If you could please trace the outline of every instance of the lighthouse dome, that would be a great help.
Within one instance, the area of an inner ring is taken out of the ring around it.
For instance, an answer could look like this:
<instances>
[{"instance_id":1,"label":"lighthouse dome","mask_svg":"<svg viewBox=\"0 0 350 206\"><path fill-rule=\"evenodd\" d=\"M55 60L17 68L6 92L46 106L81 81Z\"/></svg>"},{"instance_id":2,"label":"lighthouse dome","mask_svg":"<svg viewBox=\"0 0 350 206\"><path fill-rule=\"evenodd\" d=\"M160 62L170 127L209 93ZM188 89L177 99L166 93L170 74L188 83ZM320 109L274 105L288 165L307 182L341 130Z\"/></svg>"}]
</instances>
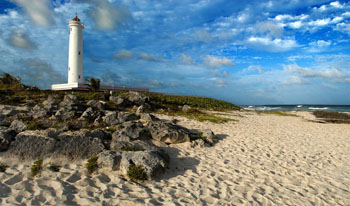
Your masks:
<instances>
[{"instance_id":1,"label":"lighthouse dome","mask_svg":"<svg viewBox=\"0 0 350 206\"><path fill-rule=\"evenodd\" d=\"M71 20L76 21L80 21L80 19L76 16Z\"/></svg>"}]
</instances>

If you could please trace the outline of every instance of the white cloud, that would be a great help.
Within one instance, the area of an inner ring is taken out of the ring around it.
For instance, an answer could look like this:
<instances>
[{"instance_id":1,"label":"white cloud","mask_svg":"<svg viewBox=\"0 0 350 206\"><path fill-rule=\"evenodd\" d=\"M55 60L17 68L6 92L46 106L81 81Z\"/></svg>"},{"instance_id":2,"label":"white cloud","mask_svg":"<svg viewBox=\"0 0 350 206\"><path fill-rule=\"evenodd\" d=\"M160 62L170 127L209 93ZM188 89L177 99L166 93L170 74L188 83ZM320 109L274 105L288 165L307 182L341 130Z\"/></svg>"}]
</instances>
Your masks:
<instances>
[{"instance_id":1,"label":"white cloud","mask_svg":"<svg viewBox=\"0 0 350 206\"><path fill-rule=\"evenodd\" d=\"M221 57L223 58L207 55L206 57L202 58L205 65L206 65L211 68L219 68L225 66L234 66L235 64L230 60L225 57Z\"/></svg>"},{"instance_id":2,"label":"white cloud","mask_svg":"<svg viewBox=\"0 0 350 206\"><path fill-rule=\"evenodd\" d=\"M117 7L113 4L106 0L101 0L99 1L95 0L91 0L91 2L95 5L94 9L90 11L90 13L93 18L99 29L106 30L111 30L115 28L119 25L123 23L128 21L131 17L131 15L128 9L124 7Z\"/></svg>"},{"instance_id":3,"label":"white cloud","mask_svg":"<svg viewBox=\"0 0 350 206\"><path fill-rule=\"evenodd\" d=\"M331 2L330 5L336 8L341 8L345 7L338 2L340 1L334 1L336 2Z\"/></svg>"},{"instance_id":4,"label":"white cloud","mask_svg":"<svg viewBox=\"0 0 350 206\"><path fill-rule=\"evenodd\" d=\"M320 19L308 22L308 25L312 26L321 27L329 24L330 22L330 18L325 18L327 19Z\"/></svg>"},{"instance_id":5,"label":"white cloud","mask_svg":"<svg viewBox=\"0 0 350 206\"><path fill-rule=\"evenodd\" d=\"M257 71L258 73L263 74L264 72L261 66L259 65L251 65L247 67L248 68L243 69L243 72Z\"/></svg>"},{"instance_id":6,"label":"white cloud","mask_svg":"<svg viewBox=\"0 0 350 206\"><path fill-rule=\"evenodd\" d=\"M8 41L10 44L11 45L18 48L27 49L32 49L36 48L36 46L22 30L17 30L12 33L10 39Z\"/></svg>"},{"instance_id":7,"label":"white cloud","mask_svg":"<svg viewBox=\"0 0 350 206\"><path fill-rule=\"evenodd\" d=\"M53 16L54 16L52 11L50 7L51 7L50 2L49 0L11 0L15 3L21 7L22 7L32 20L33 21L37 24L41 26L50 26L54 23Z\"/></svg>"},{"instance_id":8,"label":"white cloud","mask_svg":"<svg viewBox=\"0 0 350 206\"><path fill-rule=\"evenodd\" d=\"M259 32L259 33L264 35L265 36L272 37L276 37L278 38L282 36L283 32L283 28L280 26L274 23L270 22L261 22L257 24L257 29Z\"/></svg>"},{"instance_id":9,"label":"white cloud","mask_svg":"<svg viewBox=\"0 0 350 206\"><path fill-rule=\"evenodd\" d=\"M327 41L322 40L318 40L318 41L311 42L309 43L310 47L306 49L308 50L306 51L313 52L321 52L328 48L332 43L332 41L331 40Z\"/></svg>"},{"instance_id":10,"label":"white cloud","mask_svg":"<svg viewBox=\"0 0 350 206\"><path fill-rule=\"evenodd\" d=\"M141 59L152 62L156 62L160 60L155 57L148 54L144 52L140 54L139 57Z\"/></svg>"},{"instance_id":11,"label":"white cloud","mask_svg":"<svg viewBox=\"0 0 350 206\"><path fill-rule=\"evenodd\" d=\"M182 57L181 64L190 65L194 65L195 63L191 57L186 55L182 53L181 56Z\"/></svg>"},{"instance_id":12,"label":"white cloud","mask_svg":"<svg viewBox=\"0 0 350 206\"><path fill-rule=\"evenodd\" d=\"M212 41L212 37L211 36L207 31L203 30L196 30L194 35L195 35L196 40L201 41L208 43Z\"/></svg>"},{"instance_id":13,"label":"white cloud","mask_svg":"<svg viewBox=\"0 0 350 206\"><path fill-rule=\"evenodd\" d=\"M296 64L292 64L288 65L283 65L284 71L288 72L289 73L294 73L306 78L320 78L331 79L339 81L343 81L346 77L347 79L347 75L339 69L335 67L325 69L321 70L314 70L310 68L301 67Z\"/></svg>"},{"instance_id":14,"label":"white cloud","mask_svg":"<svg viewBox=\"0 0 350 206\"><path fill-rule=\"evenodd\" d=\"M322 82L322 85L329 88L334 89L338 89L338 87L334 85L324 82Z\"/></svg>"},{"instance_id":15,"label":"white cloud","mask_svg":"<svg viewBox=\"0 0 350 206\"><path fill-rule=\"evenodd\" d=\"M300 77L296 76L291 76L286 80L281 82L281 84L285 85L298 84L303 84L308 82L306 80L302 80Z\"/></svg>"},{"instance_id":16,"label":"white cloud","mask_svg":"<svg viewBox=\"0 0 350 206\"><path fill-rule=\"evenodd\" d=\"M302 23L301 21L297 21L289 23L289 26L292 28L297 29L301 28L303 24Z\"/></svg>"},{"instance_id":17,"label":"white cloud","mask_svg":"<svg viewBox=\"0 0 350 206\"><path fill-rule=\"evenodd\" d=\"M291 40L289 39L285 40L277 38L275 39L273 39L265 37L251 37L247 40L247 44L250 46L259 50L261 50L273 52L283 52L288 51L295 48L299 46L296 42L295 40Z\"/></svg>"},{"instance_id":18,"label":"white cloud","mask_svg":"<svg viewBox=\"0 0 350 206\"><path fill-rule=\"evenodd\" d=\"M133 57L133 53L132 52L128 50L123 49L121 50L120 50L116 53L114 55L115 58L120 59L129 59Z\"/></svg>"},{"instance_id":19,"label":"white cloud","mask_svg":"<svg viewBox=\"0 0 350 206\"><path fill-rule=\"evenodd\" d=\"M344 18L342 17L334 17L331 21L331 23L337 23L341 22Z\"/></svg>"}]
</instances>

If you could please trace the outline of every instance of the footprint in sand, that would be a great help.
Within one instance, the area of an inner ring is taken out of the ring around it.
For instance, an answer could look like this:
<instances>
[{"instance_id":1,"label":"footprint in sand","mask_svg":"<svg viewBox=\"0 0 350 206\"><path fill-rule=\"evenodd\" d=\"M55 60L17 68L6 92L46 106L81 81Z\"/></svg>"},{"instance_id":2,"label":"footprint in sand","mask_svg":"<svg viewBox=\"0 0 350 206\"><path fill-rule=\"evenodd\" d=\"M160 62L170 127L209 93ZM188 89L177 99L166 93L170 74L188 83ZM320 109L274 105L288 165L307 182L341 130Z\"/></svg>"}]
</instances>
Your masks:
<instances>
[{"instance_id":1,"label":"footprint in sand","mask_svg":"<svg viewBox=\"0 0 350 206\"><path fill-rule=\"evenodd\" d=\"M21 181L22 181L23 177L22 175L18 174L19 175L15 175L10 178L6 181L4 183L8 185L13 185Z\"/></svg>"}]
</instances>

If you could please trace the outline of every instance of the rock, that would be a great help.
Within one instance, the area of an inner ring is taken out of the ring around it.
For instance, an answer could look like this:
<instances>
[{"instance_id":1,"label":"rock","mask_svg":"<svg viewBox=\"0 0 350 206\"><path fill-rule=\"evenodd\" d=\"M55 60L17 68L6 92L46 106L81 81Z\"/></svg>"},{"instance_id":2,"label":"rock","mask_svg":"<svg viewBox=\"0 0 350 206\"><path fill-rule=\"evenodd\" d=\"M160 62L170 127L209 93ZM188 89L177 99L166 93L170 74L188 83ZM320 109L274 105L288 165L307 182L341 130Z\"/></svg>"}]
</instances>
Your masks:
<instances>
[{"instance_id":1,"label":"rock","mask_svg":"<svg viewBox=\"0 0 350 206\"><path fill-rule=\"evenodd\" d=\"M169 163L169 156L163 152L155 151L137 151L135 152L123 152L122 155L122 159L120 165L120 170L126 175L128 170L130 166L135 165L140 165L144 169L148 179L153 179L163 174Z\"/></svg>"},{"instance_id":2,"label":"rock","mask_svg":"<svg viewBox=\"0 0 350 206\"><path fill-rule=\"evenodd\" d=\"M139 120L141 118L134 113L125 112L121 112L119 113L118 114L118 119L120 123L126 122L129 121Z\"/></svg>"},{"instance_id":3,"label":"rock","mask_svg":"<svg viewBox=\"0 0 350 206\"><path fill-rule=\"evenodd\" d=\"M124 99L126 99L130 102L133 104L131 105L135 105L139 106L149 102L149 97L146 97L137 92L128 92L124 97Z\"/></svg>"},{"instance_id":4,"label":"rock","mask_svg":"<svg viewBox=\"0 0 350 206\"><path fill-rule=\"evenodd\" d=\"M148 113L141 113L140 118L140 119L148 121L159 121L159 119L153 115Z\"/></svg>"},{"instance_id":5,"label":"rock","mask_svg":"<svg viewBox=\"0 0 350 206\"><path fill-rule=\"evenodd\" d=\"M87 106L94 107L92 108L97 108L97 109L102 111L103 110L105 109L106 103L107 102L95 100L91 100L87 102Z\"/></svg>"},{"instance_id":6,"label":"rock","mask_svg":"<svg viewBox=\"0 0 350 206\"><path fill-rule=\"evenodd\" d=\"M191 142L191 147L194 148L202 148L206 146L204 140L200 139L198 139L196 140Z\"/></svg>"},{"instance_id":7,"label":"rock","mask_svg":"<svg viewBox=\"0 0 350 206\"><path fill-rule=\"evenodd\" d=\"M128 147L130 148L134 148L141 151L155 151L159 150L156 146L151 143L147 141L136 140L132 142L118 141L112 141L110 146L110 150L123 151Z\"/></svg>"},{"instance_id":8,"label":"rock","mask_svg":"<svg viewBox=\"0 0 350 206\"><path fill-rule=\"evenodd\" d=\"M102 118L103 122L106 126L111 126L119 124L118 115L118 113L116 112L112 112L108 114Z\"/></svg>"},{"instance_id":9,"label":"rock","mask_svg":"<svg viewBox=\"0 0 350 206\"><path fill-rule=\"evenodd\" d=\"M152 122L149 122L148 126L151 132L152 138L156 140L161 141L168 144L173 144L178 143L189 142L190 140L190 136L191 132L187 129L169 122L154 121L150 121Z\"/></svg>"},{"instance_id":10,"label":"rock","mask_svg":"<svg viewBox=\"0 0 350 206\"><path fill-rule=\"evenodd\" d=\"M9 128L10 129L14 130L15 131L17 132L15 133L19 133L26 130L27 129L27 125L21 121L17 120L14 120L11 124Z\"/></svg>"},{"instance_id":11,"label":"rock","mask_svg":"<svg viewBox=\"0 0 350 206\"><path fill-rule=\"evenodd\" d=\"M126 101L124 101L124 99L119 97L111 96L109 97L109 101L110 101L112 102L118 106L125 107L123 106L128 106L128 102Z\"/></svg>"},{"instance_id":12,"label":"rock","mask_svg":"<svg viewBox=\"0 0 350 206\"><path fill-rule=\"evenodd\" d=\"M49 154L52 154L55 150L55 146L56 140L53 138L48 137L44 134L38 131L32 131L28 130L19 134L15 137L15 141L12 142L9 148L7 154L11 156L10 157L14 156L24 160L31 160L43 158Z\"/></svg>"},{"instance_id":13,"label":"rock","mask_svg":"<svg viewBox=\"0 0 350 206\"><path fill-rule=\"evenodd\" d=\"M101 125L103 122L103 116L101 115L99 115L94 121L93 125L96 127L102 126Z\"/></svg>"},{"instance_id":14,"label":"rock","mask_svg":"<svg viewBox=\"0 0 350 206\"><path fill-rule=\"evenodd\" d=\"M112 140L115 141L122 141L129 142L137 140L149 140L151 139L151 135L148 129L144 127L142 123L140 122L126 122L122 124L117 126L117 131L115 131L112 135Z\"/></svg>"},{"instance_id":15,"label":"rock","mask_svg":"<svg viewBox=\"0 0 350 206\"><path fill-rule=\"evenodd\" d=\"M54 111L58 109L58 103L56 99L51 95L49 95L48 99L43 102L42 104L44 108L45 109L52 113Z\"/></svg>"},{"instance_id":16,"label":"rock","mask_svg":"<svg viewBox=\"0 0 350 206\"><path fill-rule=\"evenodd\" d=\"M12 134L8 131L0 131L0 152L6 151L8 148L13 139L13 138Z\"/></svg>"},{"instance_id":17,"label":"rock","mask_svg":"<svg viewBox=\"0 0 350 206\"><path fill-rule=\"evenodd\" d=\"M209 129L206 129L202 130L202 138L203 136L207 143L209 143L211 145L215 144L218 140L215 134Z\"/></svg>"},{"instance_id":18,"label":"rock","mask_svg":"<svg viewBox=\"0 0 350 206\"><path fill-rule=\"evenodd\" d=\"M45 117L49 115L49 112L38 104L37 105L33 107L32 111L30 112L30 116L34 119L39 119Z\"/></svg>"},{"instance_id":19,"label":"rock","mask_svg":"<svg viewBox=\"0 0 350 206\"><path fill-rule=\"evenodd\" d=\"M57 119L65 121L68 120L72 119L76 117L76 112L71 110L69 110L65 108L60 108L54 115L54 119Z\"/></svg>"},{"instance_id":20,"label":"rock","mask_svg":"<svg viewBox=\"0 0 350 206\"><path fill-rule=\"evenodd\" d=\"M33 131L25 130L27 131L22 132L16 136L14 141L11 143L7 153L10 156L15 156L21 159L27 160L31 160L38 159L50 156L57 157L65 157L71 159L85 159L98 154L105 149L101 139L85 135L89 133L89 131L68 132L60 134L52 130L44 131L37 130Z\"/></svg>"},{"instance_id":21,"label":"rock","mask_svg":"<svg viewBox=\"0 0 350 206\"><path fill-rule=\"evenodd\" d=\"M17 107L12 106L2 105L0 105L0 114L7 116L13 116L17 114L18 112L19 111L15 108Z\"/></svg>"},{"instance_id":22,"label":"rock","mask_svg":"<svg viewBox=\"0 0 350 206\"><path fill-rule=\"evenodd\" d=\"M142 115L140 114L143 113L144 111L144 106L142 105L138 107L136 111L136 115L138 116Z\"/></svg>"},{"instance_id":23,"label":"rock","mask_svg":"<svg viewBox=\"0 0 350 206\"><path fill-rule=\"evenodd\" d=\"M100 112L98 110L91 107L90 107L86 109L80 117L81 120L92 122L93 121L100 115Z\"/></svg>"},{"instance_id":24,"label":"rock","mask_svg":"<svg viewBox=\"0 0 350 206\"><path fill-rule=\"evenodd\" d=\"M186 113L187 112L191 109L191 107L187 105L185 105L182 107L182 111Z\"/></svg>"},{"instance_id":25,"label":"rock","mask_svg":"<svg viewBox=\"0 0 350 206\"><path fill-rule=\"evenodd\" d=\"M109 168L113 170L119 170L120 168L120 164L122 156L122 153L117 151L105 151L98 154L98 158L97 163L100 168Z\"/></svg>"},{"instance_id":26,"label":"rock","mask_svg":"<svg viewBox=\"0 0 350 206\"><path fill-rule=\"evenodd\" d=\"M84 159L89 158L94 155L96 155L103 151L105 147L101 139L82 135L76 135L80 133L76 133L72 135L62 134L60 134L57 138L56 147L55 151L54 156L62 156L66 157L70 159Z\"/></svg>"}]
</instances>

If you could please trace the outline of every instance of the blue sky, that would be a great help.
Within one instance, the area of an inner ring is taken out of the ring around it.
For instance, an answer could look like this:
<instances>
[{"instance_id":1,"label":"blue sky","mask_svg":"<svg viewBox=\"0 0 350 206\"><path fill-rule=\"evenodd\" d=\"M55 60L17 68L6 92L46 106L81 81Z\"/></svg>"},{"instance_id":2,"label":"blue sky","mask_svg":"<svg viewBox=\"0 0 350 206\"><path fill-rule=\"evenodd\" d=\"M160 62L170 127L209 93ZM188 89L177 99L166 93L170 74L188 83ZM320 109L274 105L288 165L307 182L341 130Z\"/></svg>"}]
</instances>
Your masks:
<instances>
[{"instance_id":1,"label":"blue sky","mask_svg":"<svg viewBox=\"0 0 350 206\"><path fill-rule=\"evenodd\" d=\"M139 87L148 87L151 91L186 95L207 96L225 100L238 104L350 104L350 1L309 0L253 0L247 1L225 0L118 0L0 0L0 72L8 72L20 77L24 83L47 89L51 84L67 82L68 32L67 22L77 13L84 25L84 77L99 77L103 84Z\"/></svg>"}]
</instances>

